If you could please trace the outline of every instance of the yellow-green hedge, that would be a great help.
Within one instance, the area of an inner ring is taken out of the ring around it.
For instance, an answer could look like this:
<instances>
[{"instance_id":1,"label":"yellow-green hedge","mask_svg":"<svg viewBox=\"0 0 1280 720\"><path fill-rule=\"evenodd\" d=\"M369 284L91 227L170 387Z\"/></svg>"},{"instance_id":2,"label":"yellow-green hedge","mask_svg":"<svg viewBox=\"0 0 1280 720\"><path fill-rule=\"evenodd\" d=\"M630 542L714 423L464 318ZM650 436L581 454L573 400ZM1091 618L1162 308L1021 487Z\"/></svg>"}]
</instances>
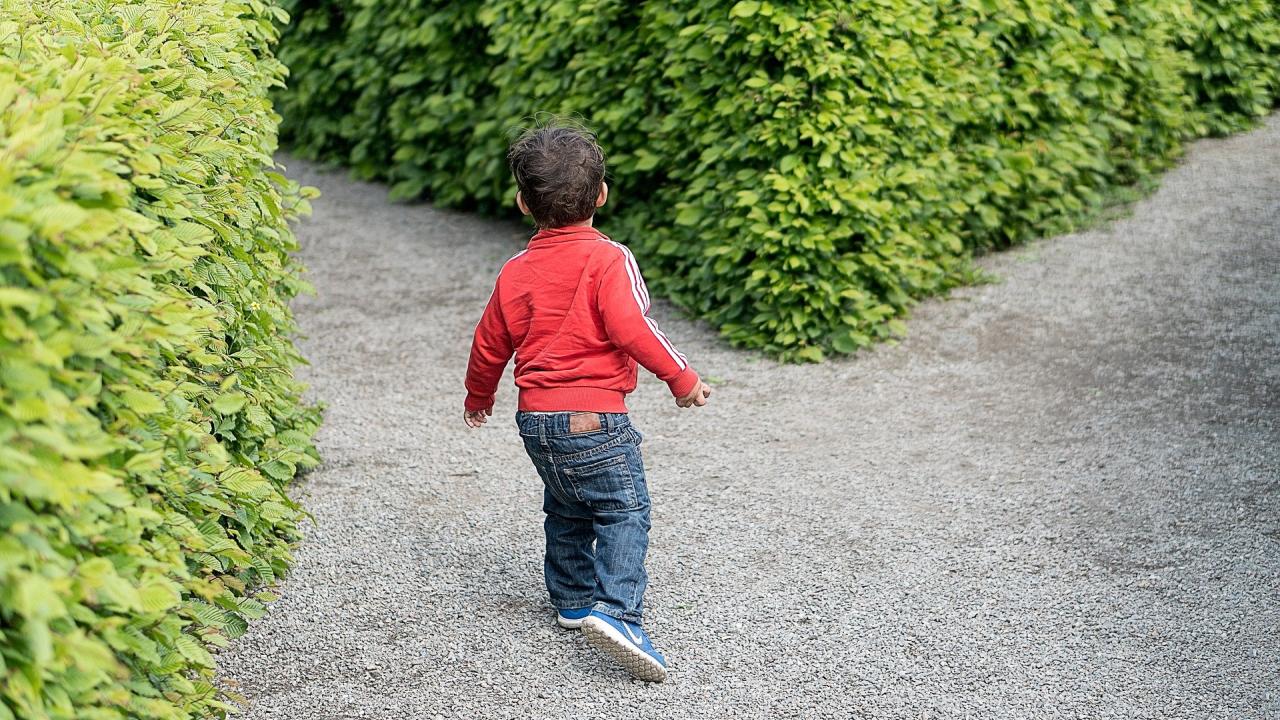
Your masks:
<instances>
[{"instance_id":1,"label":"yellow-green hedge","mask_svg":"<svg viewBox=\"0 0 1280 720\"><path fill-rule=\"evenodd\" d=\"M263 612L264 587L286 570L301 511L283 492L295 472L316 462L310 439L319 417L303 403L291 370L301 359L289 339L295 328L286 302L305 286L288 254L296 245L286 221L307 210L306 195L273 169L277 118L266 95L286 74L271 52L283 12L257 0L0 0L0 718L186 718L221 713L226 707L211 683L214 661L209 648L223 645Z\"/></svg>"},{"instance_id":2,"label":"yellow-green hedge","mask_svg":"<svg viewBox=\"0 0 1280 720\"><path fill-rule=\"evenodd\" d=\"M298 80L279 96L286 138L299 152L348 164L361 176L388 179L399 196L429 195L436 202L508 211L514 189L503 162L507 131L538 111L579 115L598 132L610 156L614 194L602 227L637 250L658 290L721 328L729 340L793 359L820 359L826 351L848 352L903 329L899 319L914 299L967 280L968 254L1067 226L1102 203L1110 190L1166 166L1186 136L1243 126L1275 102L1279 37L1273 0L806 0L795 2L700 0L634 2L630 0L285 0L297 18L282 41L280 54Z\"/></svg>"}]
</instances>

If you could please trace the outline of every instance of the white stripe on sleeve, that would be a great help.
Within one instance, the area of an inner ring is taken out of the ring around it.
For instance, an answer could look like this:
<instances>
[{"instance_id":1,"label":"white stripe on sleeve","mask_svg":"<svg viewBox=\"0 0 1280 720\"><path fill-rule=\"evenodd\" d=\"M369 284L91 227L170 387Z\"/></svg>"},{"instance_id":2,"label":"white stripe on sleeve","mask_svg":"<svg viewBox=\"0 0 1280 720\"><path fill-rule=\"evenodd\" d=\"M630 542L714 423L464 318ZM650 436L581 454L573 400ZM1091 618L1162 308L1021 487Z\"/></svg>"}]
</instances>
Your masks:
<instances>
[{"instance_id":1,"label":"white stripe on sleeve","mask_svg":"<svg viewBox=\"0 0 1280 720\"><path fill-rule=\"evenodd\" d=\"M685 370L688 366L685 356L677 350L652 319L647 316L650 304L648 293L633 255L625 246L611 240L607 242L622 250L624 266L630 282L632 294L635 299L647 326L681 371Z\"/></svg>"},{"instance_id":2,"label":"white stripe on sleeve","mask_svg":"<svg viewBox=\"0 0 1280 720\"><path fill-rule=\"evenodd\" d=\"M646 316L645 320L648 326L682 371L687 368L687 361L683 355L677 350L673 346L665 335L657 326L655 322Z\"/></svg>"},{"instance_id":3,"label":"white stripe on sleeve","mask_svg":"<svg viewBox=\"0 0 1280 720\"><path fill-rule=\"evenodd\" d=\"M618 248L623 252L626 270L632 284L632 290L636 295L638 304L643 312L647 313L651 304L647 288L633 255L627 247L609 239L608 242Z\"/></svg>"}]
</instances>

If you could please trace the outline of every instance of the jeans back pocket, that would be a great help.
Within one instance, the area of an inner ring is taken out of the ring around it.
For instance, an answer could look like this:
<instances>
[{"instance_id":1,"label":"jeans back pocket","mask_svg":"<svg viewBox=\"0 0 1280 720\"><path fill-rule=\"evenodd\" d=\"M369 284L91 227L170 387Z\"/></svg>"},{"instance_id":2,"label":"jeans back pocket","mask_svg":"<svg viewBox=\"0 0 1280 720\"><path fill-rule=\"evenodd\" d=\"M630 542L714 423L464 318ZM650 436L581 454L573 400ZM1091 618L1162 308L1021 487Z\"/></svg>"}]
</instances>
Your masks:
<instances>
[{"instance_id":1,"label":"jeans back pocket","mask_svg":"<svg viewBox=\"0 0 1280 720\"><path fill-rule=\"evenodd\" d=\"M596 512L621 512L634 510L642 507L641 494L637 492L637 485L627 454L627 449L624 445L618 453L604 459L577 466L564 467L562 471L578 499Z\"/></svg>"}]
</instances>

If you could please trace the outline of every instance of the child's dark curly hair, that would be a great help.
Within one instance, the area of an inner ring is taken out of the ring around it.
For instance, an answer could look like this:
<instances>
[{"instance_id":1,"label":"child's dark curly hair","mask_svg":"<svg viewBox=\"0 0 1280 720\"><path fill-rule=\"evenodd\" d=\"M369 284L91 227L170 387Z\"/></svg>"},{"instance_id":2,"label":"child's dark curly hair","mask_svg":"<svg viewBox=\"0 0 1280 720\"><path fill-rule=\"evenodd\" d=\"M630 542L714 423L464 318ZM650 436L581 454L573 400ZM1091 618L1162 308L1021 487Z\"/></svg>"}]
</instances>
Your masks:
<instances>
[{"instance_id":1,"label":"child's dark curly hair","mask_svg":"<svg viewBox=\"0 0 1280 720\"><path fill-rule=\"evenodd\" d=\"M553 124L524 131L511 145L507 156L509 165L525 203L539 228L554 228L582 222L593 216L605 173L605 158L593 132L558 121Z\"/></svg>"}]
</instances>

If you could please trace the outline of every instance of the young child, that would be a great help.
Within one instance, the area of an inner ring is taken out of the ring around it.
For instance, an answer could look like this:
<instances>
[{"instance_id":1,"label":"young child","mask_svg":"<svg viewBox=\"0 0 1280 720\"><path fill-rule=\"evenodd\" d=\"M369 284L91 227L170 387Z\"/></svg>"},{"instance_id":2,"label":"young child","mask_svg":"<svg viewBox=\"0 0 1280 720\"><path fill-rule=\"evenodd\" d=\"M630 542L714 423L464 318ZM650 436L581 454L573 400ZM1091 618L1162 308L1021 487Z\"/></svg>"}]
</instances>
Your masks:
<instances>
[{"instance_id":1,"label":"young child","mask_svg":"<svg viewBox=\"0 0 1280 720\"><path fill-rule=\"evenodd\" d=\"M624 397L636 388L638 362L667 383L679 407L704 406L711 391L647 314L650 297L631 252L592 227L594 212L608 200L604 157L592 134L579 129L556 126L526 132L511 147L507 158L518 187L515 204L539 227L526 248L504 264L474 336L466 378L465 422L476 429L491 415L497 383L513 353L520 404L516 419L527 452L544 483L545 581L561 627L582 629L588 641L640 679L657 682L666 678L666 664L641 627L650 503L639 446L642 438L628 418Z\"/></svg>"}]
</instances>

